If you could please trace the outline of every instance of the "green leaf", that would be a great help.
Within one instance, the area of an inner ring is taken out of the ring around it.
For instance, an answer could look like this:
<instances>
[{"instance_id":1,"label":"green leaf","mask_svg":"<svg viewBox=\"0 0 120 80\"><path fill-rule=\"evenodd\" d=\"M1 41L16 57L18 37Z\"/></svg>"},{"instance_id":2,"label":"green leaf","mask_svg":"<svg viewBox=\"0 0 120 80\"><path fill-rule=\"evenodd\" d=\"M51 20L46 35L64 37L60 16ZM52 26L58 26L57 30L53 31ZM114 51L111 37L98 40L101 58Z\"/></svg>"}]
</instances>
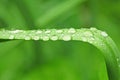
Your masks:
<instances>
[{"instance_id":1,"label":"green leaf","mask_svg":"<svg viewBox=\"0 0 120 80\"><path fill-rule=\"evenodd\" d=\"M120 73L119 72L120 67L119 69L120 61L119 63L120 56L119 51L116 46L114 42L112 40L108 35L106 32L98 30L95 28L86 29L88 28L77 29L71 28L69 29L58 29L60 30L54 29L48 29L44 30L46 29L40 30L10 30L12 31L8 30L1 30L0 33L0 39L9 39L11 40L16 39L33 40L41 40L46 41L50 40L54 41L61 40L67 41L74 40L80 41L87 42L95 46L100 50L104 53L102 54L104 57L106 62L108 73L109 79L112 80L118 80L120 79L119 76Z\"/></svg>"}]
</instances>

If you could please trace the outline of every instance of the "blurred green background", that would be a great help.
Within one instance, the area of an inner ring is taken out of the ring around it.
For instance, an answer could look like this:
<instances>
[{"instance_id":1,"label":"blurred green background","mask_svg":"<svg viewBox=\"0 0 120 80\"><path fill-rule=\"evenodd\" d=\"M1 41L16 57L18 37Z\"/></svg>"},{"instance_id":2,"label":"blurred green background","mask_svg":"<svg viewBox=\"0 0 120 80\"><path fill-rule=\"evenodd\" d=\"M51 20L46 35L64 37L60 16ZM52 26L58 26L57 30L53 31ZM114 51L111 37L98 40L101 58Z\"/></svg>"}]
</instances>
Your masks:
<instances>
[{"instance_id":1,"label":"blurred green background","mask_svg":"<svg viewBox=\"0 0 120 80\"><path fill-rule=\"evenodd\" d=\"M105 61L103 56L99 50L90 44L77 41L71 41L67 42L61 41L46 41L48 42L40 41L33 41L13 40L15 41L1 42L0 45L0 80L108 80ZM39 29L54 28L58 29L63 28L69 28L73 27L74 28L95 27L102 30L106 31L113 39L116 43L119 49L120 49L120 37L119 39L120 31L120 0L0 0L0 28L13 29Z\"/></svg>"}]
</instances>

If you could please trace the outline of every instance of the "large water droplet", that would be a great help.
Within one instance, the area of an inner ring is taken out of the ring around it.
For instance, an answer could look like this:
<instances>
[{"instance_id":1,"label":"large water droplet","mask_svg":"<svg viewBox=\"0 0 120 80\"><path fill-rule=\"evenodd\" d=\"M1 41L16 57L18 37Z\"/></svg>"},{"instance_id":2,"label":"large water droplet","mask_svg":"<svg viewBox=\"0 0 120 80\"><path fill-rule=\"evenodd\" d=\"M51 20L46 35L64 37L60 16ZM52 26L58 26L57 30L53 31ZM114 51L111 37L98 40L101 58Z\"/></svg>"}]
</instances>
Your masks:
<instances>
[{"instance_id":1,"label":"large water droplet","mask_svg":"<svg viewBox=\"0 0 120 80\"><path fill-rule=\"evenodd\" d=\"M25 36L24 40L25 39L26 40L30 40L31 38L29 36Z\"/></svg>"},{"instance_id":2,"label":"large water droplet","mask_svg":"<svg viewBox=\"0 0 120 80\"><path fill-rule=\"evenodd\" d=\"M58 40L58 36L54 36L50 37L50 39L54 41Z\"/></svg>"},{"instance_id":3,"label":"large water droplet","mask_svg":"<svg viewBox=\"0 0 120 80\"><path fill-rule=\"evenodd\" d=\"M69 35L64 35L62 39L65 41L67 41L71 40L71 36Z\"/></svg>"},{"instance_id":4,"label":"large water droplet","mask_svg":"<svg viewBox=\"0 0 120 80\"><path fill-rule=\"evenodd\" d=\"M75 33L77 31L73 28L70 28L68 31L68 33Z\"/></svg>"},{"instance_id":5,"label":"large water droplet","mask_svg":"<svg viewBox=\"0 0 120 80\"><path fill-rule=\"evenodd\" d=\"M105 32L101 32L101 34L103 37L107 37L109 35Z\"/></svg>"},{"instance_id":6,"label":"large water droplet","mask_svg":"<svg viewBox=\"0 0 120 80\"><path fill-rule=\"evenodd\" d=\"M9 38L10 39L14 39L14 35L10 35Z\"/></svg>"},{"instance_id":7,"label":"large water droplet","mask_svg":"<svg viewBox=\"0 0 120 80\"><path fill-rule=\"evenodd\" d=\"M48 41L49 39L49 37L48 36L44 36L42 37L43 41Z\"/></svg>"},{"instance_id":8,"label":"large water droplet","mask_svg":"<svg viewBox=\"0 0 120 80\"><path fill-rule=\"evenodd\" d=\"M35 40L39 40L41 38L39 36L35 36L31 39Z\"/></svg>"}]
</instances>

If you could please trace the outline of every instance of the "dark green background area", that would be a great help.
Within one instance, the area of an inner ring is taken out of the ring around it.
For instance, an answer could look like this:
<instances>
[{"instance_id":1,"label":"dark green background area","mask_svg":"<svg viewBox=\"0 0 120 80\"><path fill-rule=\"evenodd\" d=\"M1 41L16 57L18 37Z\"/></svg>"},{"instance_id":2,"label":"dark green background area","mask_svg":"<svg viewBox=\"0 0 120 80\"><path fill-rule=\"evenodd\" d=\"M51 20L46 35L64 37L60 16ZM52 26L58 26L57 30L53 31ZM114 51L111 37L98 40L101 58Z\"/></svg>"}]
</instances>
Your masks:
<instances>
[{"instance_id":1,"label":"dark green background area","mask_svg":"<svg viewBox=\"0 0 120 80\"><path fill-rule=\"evenodd\" d=\"M19 40L16 40L12 41L7 41L3 42L3 40L0 44L0 80L108 80L105 61L103 56L99 50L90 44L77 41L71 41L67 42L61 41L46 41L48 42L40 41L29 41ZM65 28L84 28L95 27L108 33L116 43L119 49L120 49L120 40L119 36L120 34L120 0L0 0L0 28L11 29L44 29L49 28L47 29L54 28L58 29Z\"/></svg>"}]
</instances>

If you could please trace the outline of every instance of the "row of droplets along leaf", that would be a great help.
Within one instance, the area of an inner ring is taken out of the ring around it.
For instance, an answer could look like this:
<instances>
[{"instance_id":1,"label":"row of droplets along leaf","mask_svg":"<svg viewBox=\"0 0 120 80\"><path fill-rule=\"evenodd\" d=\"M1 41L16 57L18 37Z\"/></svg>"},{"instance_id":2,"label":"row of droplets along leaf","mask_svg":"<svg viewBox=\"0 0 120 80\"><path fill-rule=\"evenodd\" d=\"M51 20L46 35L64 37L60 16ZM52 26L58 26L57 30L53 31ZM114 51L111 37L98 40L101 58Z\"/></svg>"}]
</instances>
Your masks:
<instances>
[{"instance_id":1,"label":"row of droplets along leaf","mask_svg":"<svg viewBox=\"0 0 120 80\"><path fill-rule=\"evenodd\" d=\"M103 38L108 37L108 34L106 32L98 30L95 28L86 29L88 28L77 29L71 28L69 29L54 29L38 30L3 30L5 29L1 30L0 31L0 38L3 39L10 39L10 40L14 39L18 39L31 40L41 40L45 41L52 40L52 41L61 40L67 41L74 40L80 40L85 42L89 42L89 43L93 44L97 45L96 44L102 47L102 46L106 46L102 43L102 41L98 41L100 42L98 43L97 44L98 38L94 36L96 35L94 34L99 33L99 36L100 34ZM118 58L117 61L119 61ZM99 43L101 42L101 44ZM119 66L120 68L120 65Z\"/></svg>"},{"instance_id":2,"label":"row of droplets along leaf","mask_svg":"<svg viewBox=\"0 0 120 80\"><path fill-rule=\"evenodd\" d=\"M98 29L94 28L86 29L87 28L77 29L72 28L68 29L51 29L35 30L3 30L5 29L1 30L0 31L0 38L3 39L12 39L10 40L14 39L18 39L31 40L41 40L45 41L52 40L54 41L59 40L69 41L70 40L82 40L82 41L91 43L94 42L95 38L94 37L94 33L93 35L92 31L96 31ZM106 37L109 35L106 33L101 31L101 35L104 37Z\"/></svg>"}]
</instances>

